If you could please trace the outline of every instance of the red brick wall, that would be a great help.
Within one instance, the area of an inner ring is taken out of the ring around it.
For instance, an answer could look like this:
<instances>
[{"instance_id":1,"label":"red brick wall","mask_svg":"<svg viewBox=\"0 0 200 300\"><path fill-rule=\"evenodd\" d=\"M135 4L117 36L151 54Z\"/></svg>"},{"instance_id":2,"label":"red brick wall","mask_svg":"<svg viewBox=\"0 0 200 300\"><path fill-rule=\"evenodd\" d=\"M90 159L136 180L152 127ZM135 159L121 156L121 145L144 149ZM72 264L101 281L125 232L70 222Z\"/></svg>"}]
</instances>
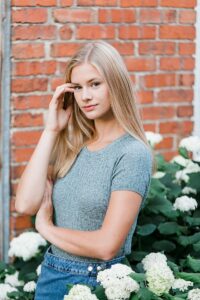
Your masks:
<instances>
[{"instance_id":1,"label":"red brick wall","mask_svg":"<svg viewBox=\"0 0 200 300\"><path fill-rule=\"evenodd\" d=\"M13 201L19 178L38 140L43 128L44 116L53 92L57 85L61 83L67 57L72 55L77 48L88 40L102 39L108 41L116 47L124 58L133 80L138 90L138 99L141 115L144 122L145 130L150 130L161 133L165 139L156 147L168 160L176 153L178 142L181 137L191 134L193 127L193 123L191 119L193 112L192 102L193 98L195 37L195 0L73 0L12 0L12 65L11 132L11 172L12 202L11 234L31 226L29 217L15 215Z\"/></svg>"}]
</instances>

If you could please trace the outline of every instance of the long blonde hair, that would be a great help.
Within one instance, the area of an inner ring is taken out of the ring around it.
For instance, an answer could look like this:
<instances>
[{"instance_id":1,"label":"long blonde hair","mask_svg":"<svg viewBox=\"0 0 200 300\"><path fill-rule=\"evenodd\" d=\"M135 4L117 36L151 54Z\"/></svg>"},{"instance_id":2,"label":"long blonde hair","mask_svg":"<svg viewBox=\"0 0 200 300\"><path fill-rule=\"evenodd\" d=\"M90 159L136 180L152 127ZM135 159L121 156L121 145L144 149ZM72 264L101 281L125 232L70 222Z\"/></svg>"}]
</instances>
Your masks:
<instances>
[{"instance_id":1,"label":"long blonde hair","mask_svg":"<svg viewBox=\"0 0 200 300\"><path fill-rule=\"evenodd\" d=\"M102 41L88 43L78 50L67 62L65 78L65 82L71 82L71 74L74 67L84 63L89 63L96 68L106 82L108 86L110 94L112 111L114 116L123 129L131 135L145 144L151 151L153 159L153 165L155 170L155 161L153 151L146 138L145 134L134 96L133 85L126 67L120 55L116 49L106 42ZM94 120L87 119L83 112L79 108L77 103L75 100L73 93L69 93L68 101L72 106L73 109L70 121L64 129L59 134L51 154L50 162L53 166L53 170L52 177L53 179L62 177L69 171L82 147L86 145L88 141L95 137L96 132L95 131Z\"/></svg>"}]
</instances>

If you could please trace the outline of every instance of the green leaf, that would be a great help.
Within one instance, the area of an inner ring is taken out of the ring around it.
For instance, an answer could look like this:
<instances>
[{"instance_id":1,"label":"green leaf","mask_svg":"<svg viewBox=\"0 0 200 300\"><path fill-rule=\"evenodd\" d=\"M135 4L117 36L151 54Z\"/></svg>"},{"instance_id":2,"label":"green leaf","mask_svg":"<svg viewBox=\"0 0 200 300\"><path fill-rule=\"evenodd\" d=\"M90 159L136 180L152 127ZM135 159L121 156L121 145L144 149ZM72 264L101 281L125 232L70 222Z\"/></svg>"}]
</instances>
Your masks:
<instances>
[{"instance_id":1,"label":"green leaf","mask_svg":"<svg viewBox=\"0 0 200 300\"><path fill-rule=\"evenodd\" d=\"M194 251L199 252L200 250L200 242L193 244L193 247Z\"/></svg>"},{"instance_id":2,"label":"green leaf","mask_svg":"<svg viewBox=\"0 0 200 300\"><path fill-rule=\"evenodd\" d=\"M196 233L190 236L183 236L183 235L178 237L177 242L178 240L178 243L185 247L189 245L193 245L195 243L200 242L200 232L198 233Z\"/></svg>"},{"instance_id":3,"label":"green leaf","mask_svg":"<svg viewBox=\"0 0 200 300\"><path fill-rule=\"evenodd\" d=\"M133 251L130 255L130 259L132 262L132 260L136 261L140 261L149 253L145 251Z\"/></svg>"},{"instance_id":4,"label":"green leaf","mask_svg":"<svg viewBox=\"0 0 200 300\"><path fill-rule=\"evenodd\" d=\"M152 298L152 292L146 288L141 288L138 292L139 299L144 300L151 300Z\"/></svg>"},{"instance_id":5,"label":"green leaf","mask_svg":"<svg viewBox=\"0 0 200 300\"><path fill-rule=\"evenodd\" d=\"M152 234L156 229L156 225L152 224L147 224L140 226L138 224L137 229L137 234L142 236L146 236Z\"/></svg>"},{"instance_id":6,"label":"green leaf","mask_svg":"<svg viewBox=\"0 0 200 300\"><path fill-rule=\"evenodd\" d=\"M186 149L182 147L179 147L178 151L180 155L187 159L189 158L188 153Z\"/></svg>"},{"instance_id":7,"label":"green leaf","mask_svg":"<svg viewBox=\"0 0 200 300\"><path fill-rule=\"evenodd\" d=\"M129 276L130 277L136 281L138 282L142 282L146 280L146 275L142 273L133 273L129 274Z\"/></svg>"},{"instance_id":8,"label":"green leaf","mask_svg":"<svg viewBox=\"0 0 200 300\"><path fill-rule=\"evenodd\" d=\"M186 216L185 220L186 220L187 223L191 226L200 226L200 217L195 218L195 217Z\"/></svg>"},{"instance_id":9,"label":"green leaf","mask_svg":"<svg viewBox=\"0 0 200 300\"><path fill-rule=\"evenodd\" d=\"M170 252L176 249L176 247L174 243L170 241L166 240L162 240L160 241L154 242L152 246L155 250L159 251L163 251Z\"/></svg>"},{"instance_id":10,"label":"green leaf","mask_svg":"<svg viewBox=\"0 0 200 300\"><path fill-rule=\"evenodd\" d=\"M173 262L169 260L167 262L168 265L172 270L173 271L176 273L179 272L179 266Z\"/></svg>"},{"instance_id":11,"label":"green leaf","mask_svg":"<svg viewBox=\"0 0 200 300\"><path fill-rule=\"evenodd\" d=\"M195 259L193 258L189 255L187 256L186 265L191 268L194 272L200 272L200 259Z\"/></svg>"},{"instance_id":12,"label":"green leaf","mask_svg":"<svg viewBox=\"0 0 200 300\"><path fill-rule=\"evenodd\" d=\"M185 280L192 281L194 283L200 283L200 273L191 273L181 272L176 274L177 278L181 278Z\"/></svg>"},{"instance_id":13,"label":"green leaf","mask_svg":"<svg viewBox=\"0 0 200 300\"><path fill-rule=\"evenodd\" d=\"M177 223L173 222L166 222L164 223L159 225L158 228L159 232L162 234L169 235L174 234L178 232L179 232L179 227Z\"/></svg>"},{"instance_id":14,"label":"green leaf","mask_svg":"<svg viewBox=\"0 0 200 300\"><path fill-rule=\"evenodd\" d=\"M191 173L187 175L189 176L188 186L191 186L189 187L196 189L199 193L200 191L199 176L199 172L195 173Z\"/></svg>"}]
</instances>

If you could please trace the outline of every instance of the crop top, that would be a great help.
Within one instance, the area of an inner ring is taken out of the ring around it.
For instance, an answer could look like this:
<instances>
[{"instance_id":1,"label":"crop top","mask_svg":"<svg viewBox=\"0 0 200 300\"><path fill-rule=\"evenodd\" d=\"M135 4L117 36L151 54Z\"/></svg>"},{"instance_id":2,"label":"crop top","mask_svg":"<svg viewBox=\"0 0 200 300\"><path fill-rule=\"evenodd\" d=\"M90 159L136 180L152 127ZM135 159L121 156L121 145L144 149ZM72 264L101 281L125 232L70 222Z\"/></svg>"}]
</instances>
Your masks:
<instances>
[{"instance_id":1,"label":"crop top","mask_svg":"<svg viewBox=\"0 0 200 300\"><path fill-rule=\"evenodd\" d=\"M102 149L95 151L90 151L85 145L80 151L75 161L70 169L64 177L55 179L53 189L52 198L54 209L54 224L57 226L76 230L87 231L91 231L98 230L102 225L108 206L110 197L112 191L123 190L133 191L139 193L142 197L142 203L139 210L140 211L147 196L151 180L152 162L152 157L150 149L141 141L137 139L128 133L126 133L115 140ZM74 255L59 248L51 244L52 253L57 256L66 258L72 260L88 262L97 262L101 261L100 259ZM128 234L124 243L114 258L131 253L131 247L132 237L136 227L139 212Z\"/></svg>"}]
</instances>

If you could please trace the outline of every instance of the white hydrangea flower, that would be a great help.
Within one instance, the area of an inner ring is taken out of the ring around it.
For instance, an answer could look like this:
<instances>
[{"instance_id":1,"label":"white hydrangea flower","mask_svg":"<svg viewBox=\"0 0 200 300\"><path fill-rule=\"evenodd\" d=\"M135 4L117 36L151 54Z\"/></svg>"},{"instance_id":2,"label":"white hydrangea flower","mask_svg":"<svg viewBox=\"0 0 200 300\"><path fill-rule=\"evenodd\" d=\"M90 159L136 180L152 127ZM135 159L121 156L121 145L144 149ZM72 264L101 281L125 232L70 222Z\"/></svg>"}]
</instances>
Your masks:
<instances>
[{"instance_id":1,"label":"white hydrangea flower","mask_svg":"<svg viewBox=\"0 0 200 300\"><path fill-rule=\"evenodd\" d=\"M186 299L191 300L199 300L200 298L200 288L195 288L197 289L193 289L188 292L188 298Z\"/></svg>"},{"instance_id":2,"label":"white hydrangea flower","mask_svg":"<svg viewBox=\"0 0 200 300\"><path fill-rule=\"evenodd\" d=\"M189 161L189 159L187 159L180 155L178 155L174 157L171 161L173 163L174 162L184 167L186 167Z\"/></svg>"},{"instance_id":3,"label":"white hydrangea flower","mask_svg":"<svg viewBox=\"0 0 200 300\"><path fill-rule=\"evenodd\" d=\"M153 148L156 144L157 144L161 142L163 139L162 135L160 135L160 134L149 131L146 131L145 134L148 141Z\"/></svg>"},{"instance_id":4,"label":"white hydrangea flower","mask_svg":"<svg viewBox=\"0 0 200 300\"><path fill-rule=\"evenodd\" d=\"M1 290L0 295L0 300L7 300L11 299L7 296L7 293L13 292L18 290L16 288L11 286L10 284L4 283L0 283L0 292Z\"/></svg>"},{"instance_id":5,"label":"white hydrangea flower","mask_svg":"<svg viewBox=\"0 0 200 300\"><path fill-rule=\"evenodd\" d=\"M183 181L186 183L188 183L189 179L189 177L185 171L185 169L181 170L180 170L175 173L175 175L176 181L174 182L178 182Z\"/></svg>"},{"instance_id":6,"label":"white hydrangea flower","mask_svg":"<svg viewBox=\"0 0 200 300\"><path fill-rule=\"evenodd\" d=\"M39 276L41 272L41 264L37 267L36 272L38 276Z\"/></svg>"},{"instance_id":7,"label":"white hydrangea flower","mask_svg":"<svg viewBox=\"0 0 200 300\"><path fill-rule=\"evenodd\" d=\"M160 266L164 265L165 267L167 264L167 257L162 253L159 252L155 253L153 252L149 254L144 257L142 261L143 267L145 271L146 271L156 264Z\"/></svg>"},{"instance_id":8,"label":"white hydrangea flower","mask_svg":"<svg viewBox=\"0 0 200 300\"><path fill-rule=\"evenodd\" d=\"M184 147L187 151L196 152L200 150L200 137L196 136L191 136L189 137L184 138L180 141L179 146L180 147Z\"/></svg>"},{"instance_id":9,"label":"white hydrangea flower","mask_svg":"<svg viewBox=\"0 0 200 300\"><path fill-rule=\"evenodd\" d=\"M91 300L97 300L99 299L95 296L97 295L92 294L90 288L86 286L77 284L70 289L69 294L64 296L64 300L86 300L84 299Z\"/></svg>"},{"instance_id":10,"label":"white hydrangea flower","mask_svg":"<svg viewBox=\"0 0 200 300\"><path fill-rule=\"evenodd\" d=\"M175 279L173 274L171 270L168 266L163 264L162 266L158 264L154 264L156 265L152 266L147 270L146 275L146 279L148 283L148 288L154 293L159 296L160 296L164 293L168 293L171 288L173 284Z\"/></svg>"},{"instance_id":11,"label":"white hydrangea flower","mask_svg":"<svg viewBox=\"0 0 200 300\"><path fill-rule=\"evenodd\" d=\"M29 260L37 254L40 246L46 246L47 242L46 241L39 233L33 232L24 232L17 237L13 238L11 242L10 243L10 247L8 253L8 254L11 258L13 256L20 257L25 261Z\"/></svg>"},{"instance_id":12,"label":"white hydrangea flower","mask_svg":"<svg viewBox=\"0 0 200 300\"><path fill-rule=\"evenodd\" d=\"M172 289L177 289L183 292L187 290L189 288L187 287L193 286L193 282L184 280L185 279L178 278L180 279L175 279L175 280L172 286Z\"/></svg>"},{"instance_id":13,"label":"white hydrangea flower","mask_svg":"<svg viewBox=\"0 0 200 300\"><path fill-rule=\"evenodd\" d=\"M194 161L189 160L186 166L185 171L187 174L200 172L200 166L196 163L192 162Z\"/></svg>"},{"instance_id":14,"label":"white hydrangea flower","mask_svg":"<svg viewBox=\"0 0 200 300\"><path fill-rule=\"evenodd\" d=\"M165 173L160 171L158 171L154 173L152 177L155 178L159 179L160 178L164 177L165 175Z\"/></svg>"},{"instance_id":15,"label":"white hydrangea flower","mask_svg":"<svg viewBox=\"0 0 200 300\"><path fill-rule=\"evenodd\" d=\"M120 279L118 278L113 279L111 284L105 289L105 293L108 299L109 300L118 300L129 299L131 293L134 292L138 292L139 290L139 285L136 281L131 278L127 276Z\"/></svg>"},{"instance_id":16,"label":"white hydrangea flower","mask_svg":"<svg viewBox=\"0 0 200 300\"><path fill-rule=\"evenodd\" d=\"M36 288L36 282L34 281L30 281L28 282L24 285L23 290L26 292L34 292Z\"/></svg>"},{"instance_id":17,"label":"white hydrangea flower","mask_svg":"<svg viewBox=\"0 0 200 300\"><path fill-rule=\"evenodd\" d=\"M187 186L183 188L182 193L185 194L191 194L189 193L197 194L197 190L190 187L187 187Z\"/></svg>"},{"instance_id":18,"label":"white hydrangea flower","mask_svg":"<svg viewBox=\"0 0 200 300\"><path fill-rule=\"evenodd\" d=\"M17 270L14 274L6 274L5 279L5 281L4 282L8 284L9 284L14 287L21 286L24 284L24 281L19 281L18 277L19 273Z\"/></svg>"},{"instance_id":19,"label":"white hydrangea flower","mask_svg":"<svg viewBox=\"0 0 200 300\"><path fill-rule=\"evenodd\" d=\"M194 210L196 209L198 204L197 205L197 201L194 198L190 197L183 195L185 196L183 196L176 198L175 203L173 205L173 209L175 210L179 210L183 212L188 212L186 211Z\"/></svg>"}]
</instances>

